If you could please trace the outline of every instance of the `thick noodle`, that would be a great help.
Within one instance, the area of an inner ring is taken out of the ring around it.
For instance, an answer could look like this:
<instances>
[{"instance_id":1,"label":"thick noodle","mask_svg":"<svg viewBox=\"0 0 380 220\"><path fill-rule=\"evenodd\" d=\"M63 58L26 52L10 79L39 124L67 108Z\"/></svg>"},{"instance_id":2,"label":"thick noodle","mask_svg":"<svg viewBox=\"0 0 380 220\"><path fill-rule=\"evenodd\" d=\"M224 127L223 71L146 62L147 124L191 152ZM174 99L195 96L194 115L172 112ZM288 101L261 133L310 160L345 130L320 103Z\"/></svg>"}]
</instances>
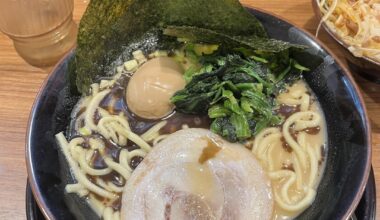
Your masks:
<instances>
[{"instance_id":1,"label":"thick noodle","mask_svg":"<svg viewBox=\"0 0 380 220\"><path fill-rule=\"evenodd\" d=\"M82 135L69 141L68 142L62 132L55 136L77 182L73 184L68 184L65 189L67 193L75 193L81 197L87 197L92 207L102 219L120 219L120 211L115 211L112 207L112 203L119 199L124 187L116 185L110 181L106 181L100 177L105 176L113 172L118 173L123 179L124 184L129 178L133 170L131 163L132 158L137 157L144 158L151 149L151 145L147 142L152 142L158 138L164 138L158 131L166 124L166 120L157 124L147 131L144 135L140 136L131 131L127 118L122 113L113 115L100 107L100 104L111 91L104 84L101 88L98 84L93 84L91 88L93 92L91 96L86 98L87 107L83 113L84 123L83 127L78 130L85 129L88 135L96 133L120 146L125 146L129 140L136 144L140 148L130 151L126 149L121 149L117 161L107 155L104 141L99 137ZM91 161L95 156L95 151L103 158L106 168L99 169L92 166ZM107 203L103 203L96 199L94 195L109 199ZM95 118L96 113L100 118L96 123ZM84 147L86 140L88 145Z\"/></svg>"},{"instance_id":2,"label":"thick noodle","mask_svg":"<svg viewBox=\"0 0 380 220\"><path fill-rule=\"evenodd\" d=\"M319 163L322 159L321 150L320 148L326 143L324 118L317 103L313 101L305 83L301 81L288 88L288 92L281 94L277 97L277 101L281 104L289 106L299 106L299 111L291 114L280 127L274 127L266 128L258 134L253 142L252 151L259 160L271 179L276 206L279 207L274 216L275 219L282 219L293 218L311 205L315 197L320 174L323 168ZM308 134L306 130L319 128L319 133L315 135ZM283 145L286 145L289 149L285 149Z\"/></svg>"}]
</instances>

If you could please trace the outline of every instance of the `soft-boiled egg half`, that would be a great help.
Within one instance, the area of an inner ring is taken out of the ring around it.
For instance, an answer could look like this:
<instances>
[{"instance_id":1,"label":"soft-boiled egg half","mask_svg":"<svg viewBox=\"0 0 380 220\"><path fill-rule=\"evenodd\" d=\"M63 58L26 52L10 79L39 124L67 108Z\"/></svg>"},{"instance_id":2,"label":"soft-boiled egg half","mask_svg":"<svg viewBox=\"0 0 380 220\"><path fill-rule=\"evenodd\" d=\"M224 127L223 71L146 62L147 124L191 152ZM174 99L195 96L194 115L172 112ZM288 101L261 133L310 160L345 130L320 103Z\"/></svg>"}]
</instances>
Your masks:
<instances>
[{"instance_id":1,"label":"soft-boiled egg half","mask_svg":"<svg viewBox=\"0 0 380 220\"><path fill-rule=\"evenodd\" d=\"M172 219L197 219L201 220L224 219L232 219L237 220L241 219L260 220L271 219L273 207L273 201L270 182L257 160L243 145L230 143L208 130L191 128L178 131L172 134L155 146L132 174L124 189L122 203L121 219L153 219L157 220Z\"/></svg>"},{"instance_id":2,"label":"soft-boiled egg half","mask_svg":"<svg viewBox=\"0 0 380 220\"><path fill-rule=\"evenodd\" d=\"M183 89L185 85L185 81L183 78L183 73L184 71L181 65L172 58L168 57L159 57L149 60L140 67L137 70L133 75L130 80L127 88L126 95L127 104L130 110L135 114L140 117L148 119L157 119L162 118L170 114L173 110L174 106L170 101L170 99L176 91Z\"/></svg>"}]
</instances>

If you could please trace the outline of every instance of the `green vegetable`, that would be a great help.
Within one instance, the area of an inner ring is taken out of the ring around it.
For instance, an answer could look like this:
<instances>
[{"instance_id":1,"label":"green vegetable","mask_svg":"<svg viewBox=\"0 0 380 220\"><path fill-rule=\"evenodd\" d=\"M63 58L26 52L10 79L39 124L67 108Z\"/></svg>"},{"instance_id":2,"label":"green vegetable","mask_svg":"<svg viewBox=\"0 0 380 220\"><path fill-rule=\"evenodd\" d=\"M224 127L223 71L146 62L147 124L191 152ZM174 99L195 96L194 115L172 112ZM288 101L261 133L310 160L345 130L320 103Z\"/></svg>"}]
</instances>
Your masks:
<instances>
[{"instance_id":1,"label":"green vegetable","mask_svg":"<svg viewBox=\"0 0 380 220\"><path fill-rule=\"evenodd\" d=\"M218 104L215 104L217 105L213 105L210 109L209 107L208 114L208 116L213 119L214 118L226 117L227 116L232 114L231 110L227 108L222 105Z\"/></svg>"},{"instance_id":2,"label":"green vegetable","mask_svg":"<svg viewBox=\"0 0 380 220\"><path fill-rule=\"evenodd\" d=\"M237 139L242 140L240 139L245 139L251 137L251 131L249 127L248 121L245 115L246 114L241 114L233 113L230 117L231 124L234 126Z\"/></svg>"},{"instance_id":3,"label":"green vegetable","mask_svg":"<svg viewBox=\"0 0 380 220\"><path fill-rule=\"evenodd\" d=\"M228 55L222 55L222 53L216 53L211 56L201 57L198 59L206 65L212 65L213 71L198 74L193 76L191 80L183 90L177 92L171 99L178 111L193 114L208 114L209 118L213 119L211 126L211 130L232 142L244 140L251 137L259 132L266 127L281 123L282 119L274 114L273 110L276 104L273 97L282 89L285 87L284 79L296 80L306 68L302 66L296 66L292 59L287 68L278 75L283 79L278 82L278 76L270 70L269 66L249 58L245 58L238 54Z\"/></svg>"},{"instance_id":4,"label":"green vegetable","mask_svg":"<svg viewBox=\"0 0 380 220\"><path fill-rule=\"evenodd\" d=\"M221 118L217 118L212 122L211 127L211 129L213 132L218 134L224 137L228 140L232 142L234 142L238 141L236 134L236 130L234 126L228 117L219 117Z\"/></svg>"},{"instance_id":5,"label":"green vegetable","mask_svg":"<svg viewBox=\"0 0 380 220\"><path fill-rule=\"evenodd\" d=\"M84 136L88 136L91 135L91 130L87 129L89 128L83 127L79 129L79 133Z\"/></svg>"},{"instance_id":6,"label":"green vegetable","mask_svg":"<svg viewBox=\"0 0 380 220\"><path fill-rule=\"evenodd\" d=\"M229 49L233 49L241 47L250 49L254 51L261 52L265 52L276 53L290 49L297 49L301 50L306 48L305 46L297 45L282 41L274 39L270 39L261 37L256 35L235 35L228 33L223 32L219 32L215 30L202 28L193 26L169 26L164 30L164 34L167 35L185 39L190 42L212 44L218 44Z\"/></svg>"},{"instance_id":7,"label":"green vegetable","mask_svg":"<svg viewBox=\"0 0 380 220\"><path fill-rule=\"evenodd\" d=\"M91 83L108 73L123 60L128 60L132 51L140 49L147 53L153 52L157 49L166 49L177 48L179 43L171 37L162 35L162 29L169 25L191 26L213 30L232 35L267 37L265 30L258 20L243 8L238 0L91 0L79 26L78 41L75 55L69 64L69 76L72 90L76 91L76 86L80 93L87 92Z\"/></svg>"},{"instance_id":8,"label":"green vegetable","mask_svg":"<svg viewBox=\"0 0 380 220\"><path fill-rule=\"evenodd\" d=\"M213 53L218 49L219 45L213 44L195 44L194 46L194 50L197 55L199 56L212 54Z\"/></svg>"},{"instance_id":9,"label":"green vegetable","mask_svg":"<svg viewBox=\"0 0 380 220\"><path fill-rule=\"evenodd\" d=\"M235 35L223 32L191 26L169 26L163 31L166 35L184 39L188 42L194 43L219 44L219 50L229 52L234 51L239 52L247 58L254 60L263 64L267 64L270 70L277 74L281 72L289 66L290 62L294 62L294 66L296 69L298 64L303 67L302 71L307 71L311 69L314 69L321 64L323 60L319 57L305 51L306 46L299 45L286 42L280 40L264 38L256 35Z\"/></svg>"}]
</instances>

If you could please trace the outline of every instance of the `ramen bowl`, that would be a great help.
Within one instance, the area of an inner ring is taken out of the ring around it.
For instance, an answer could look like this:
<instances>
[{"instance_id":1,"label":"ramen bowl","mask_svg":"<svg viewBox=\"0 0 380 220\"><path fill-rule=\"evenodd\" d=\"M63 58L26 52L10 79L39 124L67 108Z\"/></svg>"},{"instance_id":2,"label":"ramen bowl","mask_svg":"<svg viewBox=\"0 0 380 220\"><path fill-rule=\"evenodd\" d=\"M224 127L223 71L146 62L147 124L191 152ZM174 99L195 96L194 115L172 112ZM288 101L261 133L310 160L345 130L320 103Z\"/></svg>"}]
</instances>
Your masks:
<instances>
[{"instance_id":1,"label":"ramen bowl","mask_svg":"<svg viewBox=\"0 0 380 220\"><path fill-rule=\"evenodd\" d=\"M366 56L360 57L354 56L352 52L348 48L351 46L346 43L334 32L327 26L325 22L321 24L328 34L339 44L342 49L343 54L346 59L349 66L355 73L357 73L364 78L377 83L380 83L380 62L377 61L371 58ZM318 19L322 19L322 15L320 10L318 6L317 0L312 0L313 9Z\"/></svg>"},{"instance_id":2,"label":"ramen bowl","mask_svg":"<svg viewBox=\"0 0 380 220\"><path fill-rule=\"evenodd\" d=\"M270 37L294 43L308 45L308 52L323 59L323 63L313 71L305 74L304 78L319 100L327 122L328 146L325 171L319 186L314 203L301 214L297 219L347 219L353 213L361 198L365 188L370 171L371 151L371 134L365 106L358 89L350 73L330 51L320 42L305 32L286 21L270 14L256 9L249 9L263 24ZM64 194L64 186L71 181L67 177L69 168L60 162L62 155L55 141L54 134L66 130L70 120L71 111L79 97L68 96L68 61L75 51L69 54L55 67L38 94L31 113L27 137L26 155L29 179L32 190L39 206L47 219L72 219L76 217L82 219L94 219L96 215L81 198L75 195Z\"/></svg>"}]
</instances>

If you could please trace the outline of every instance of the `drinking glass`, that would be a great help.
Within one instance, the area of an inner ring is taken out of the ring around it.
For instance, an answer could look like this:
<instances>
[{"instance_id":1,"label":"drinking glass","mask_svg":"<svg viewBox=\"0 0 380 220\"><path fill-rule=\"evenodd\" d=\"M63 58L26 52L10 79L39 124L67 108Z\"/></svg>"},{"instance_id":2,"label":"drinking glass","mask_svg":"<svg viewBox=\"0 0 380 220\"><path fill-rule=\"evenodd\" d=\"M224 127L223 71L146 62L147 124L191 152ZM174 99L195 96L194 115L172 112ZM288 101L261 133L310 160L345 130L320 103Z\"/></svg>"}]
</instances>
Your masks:
<instances>
[{"instance_id":1,"label":"drinking glass","mask_svg":"<svg viewBox=\"0 0 380 220\"><path fill-rule=\"evenodd\" d=\"M77 32L77 27L72 18L73 6L73 0L0 0L0 30L13 40L14 47L20 56L27 62L32 65L40 67L49 66L55 63L68 51L75 45Z\"/></svg>"}]
</instances>

